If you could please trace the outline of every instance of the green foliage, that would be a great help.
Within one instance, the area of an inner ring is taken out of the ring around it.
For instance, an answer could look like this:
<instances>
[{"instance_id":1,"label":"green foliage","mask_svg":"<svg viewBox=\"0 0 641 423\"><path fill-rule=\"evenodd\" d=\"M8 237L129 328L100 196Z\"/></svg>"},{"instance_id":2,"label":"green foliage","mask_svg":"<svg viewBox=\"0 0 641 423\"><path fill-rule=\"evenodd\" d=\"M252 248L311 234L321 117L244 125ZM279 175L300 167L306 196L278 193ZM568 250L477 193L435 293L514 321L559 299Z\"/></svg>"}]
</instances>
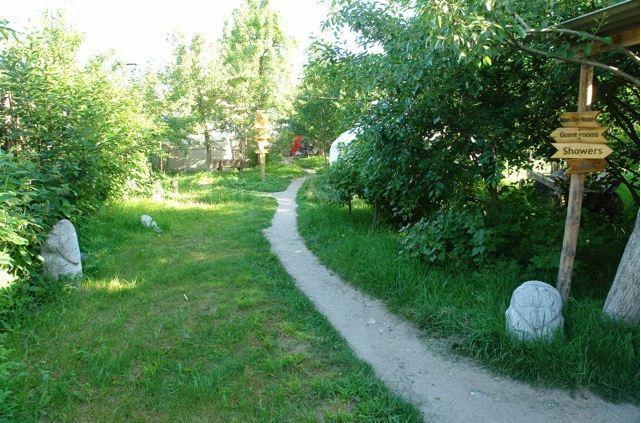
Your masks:
<instances>
[{"instance_id":1,"label":"green foliage","mask_svg":"<svg viewBox=\"0 0 641 423\"><path fill-rule=\"evenodd\" d=\"M77 210L68 200L71 195L71 188L65 181L63 175L55 169L47 169L46 173L38 169L33 162L0 152L0 181L2 189L0 196L0 268L18 277L27 277L31 269L38 266L37 253L33 247L40 242L43 228L47 228L58 219L72 217Z\"/></svg>"},{"instance_id":2,"label":"green foliage","mask_svg":"<svg viewBox=\"0 0 641 423\"><path fill-rule=\"evenodd\" d=\"M191 136L198 136L203 138L207 153L208 166L213 169L212 153L217 146L215 133L228 129L229 112L225 104L225 81L219 57L212 53L213 49L206 42L202 35L197 34L187 43L181 34L175 34L172 39L174 55L173 60L161 74L157 83L162 82L166 89L162 102L166 109L156 111L165 115L166 131L158 136L163 142L185 147Z\"/></svg>"},{"instance_id":3,"label":"green foliage","mask_svg":"<svg viewBox=\"0 0 641 423\"><path fill-rule=\"evenodd\" d=\"M417 222L442 207L461 203L478 207L486 214L496 214L498 192L505 168L529 168L535 160L547 161L552 152L549 134L558 124L558 112L575 109L578 66L549 60L546 56L530 56L515 48L511 40L518 38L520 43L549 43L552 50L555 46L552 33L544 40L534 40L539 34L536 30L599 6L582 1L512 3L476 1L396 2L384 5L375 1L342 0L333 3L332 13L325 26L336 33L352 33L358 48L347 49L340 40L318 44L310 57L309 77L302 85L315 88L313 101L324 102L324 109L310 110L305 102L299 104L297 112L311 132L318 121L329 126L323 130L334 135L345 129L341 113L363 128L357 154L361 154L357 178L343 184L354 185L351 190L376 207L378 213L400 227ZM597 72L595 109L604 110L604 124L612 127L616 153L610 162L608 180L609 185L627 184L632 192L638 191L637 179L627 180L625 175L638 173L638 88L606 72ZM602 59L615 61L618 67L634 72L635 63L621 56L620 52ZM324 117L323 111L338 111L336 119ZM518 34L525 22L529 22L530 32Z\"/></svg>"},{"instance_id":4,"label":"green foliage","mask_svg":"<svg viewBox=\"0 0 641 423\"><path fill-rule=\"evenodd\" d=\"M185 147L190 143L203 143L207 148L209 170L214 168L213 157L215 150L225 150L226 137L233 136L239 143L239 147L232 153L235 159L246 159L254 157L254 124L256 112L260 110L267 114L281 138L281 129L278 124L289 109L292 86L291 68L288 63L291 42L282 31L278 14L271 9L267 0L246 0L233 13L220 40L210 44L200 33L187 40L180 34L174 34L171 40L173 52L172 60L156 78L150 76L147 92L151 94L148 102L153 105L156 114L163 116L164 129L155 137L159 143Z\"/></svg>"},{"instance_id":5,"label":"green foliage","mask_svg":"<svg viewBox=\"0 0 641 423\"><path fill-rule=\"evenodd\" d=\"M506 169L525 169L548 162L553 150L549 134L558 124L558 113L575 109L579 66L552 60L547 55L530 55L517 46L524 45L561 56L567 48L554 30L539 32L568 18L604 5L578 0L556 2L446 1L392 2L341 0L334 2L326 28L337 34L351 34L357 47L347 48L340 38L319 43L311 56L309 73L324 83L303 82L316 89L315 98L326 102L326 110L353 111L352 119L361 130L359 137L326 173L335 202L348 204L357 197L373 207L373 220L385 220L395 229L403 228L405 252L432 262L484 262L497 259L513 260L525 271L547 275L556 271L564 218L562 207L527 188L520 190L504 184ZM611 192L623 183L638 205L639 128L638 123L639 88L616 75L596 69L594 110L603 110L602 124L611 128L609 132L616 153L610 158L607 176L588 176L588 187L598 192ZM632 224L611 206L617 198L586 196L579 248L591 259L577 262L602 275L603 271L591 265L598 254L598 242L614 247L606 250L617 252ZM599 59L631 74L638 73L638 65L618 51L602 55ZM609 253L600 255L602 264L610 270L621 258ZM340 120L328 119L325 131L337 133L344 129ZM313 129L314 112L303 120ZM307 105L300 103L298 113L304 117ZM607 218L595 211L609 208ZM612 224L589 225L599 219ZM330 76L325 82L321 77L325 70Z\"/></svg>"},{"instance_id":6,"label":"green foliage","mask_svg":"<svg viewBox=\"0 0 641 423\"><path fill-rule=\"evenodd\" d=\"M122 65L106 56L93 57L82 69L77 63L77 53L82 41L81 36L68 27L61 15L45 15L41 25L9 40L0 52L0 92L4 96L0 105L0 242L0 269L16 281L0 288L0 319L4 327L11 314L31 304L45 300L54 285L40 277L38 255L44 234L59 218L68 218L77 222L82 216L95 210L110 197L146 192L151 178L148 158L155 121L147 115L143 105L143 91L129 82Z\"/></svg>"},{"instance_id":7,"label":"green foliage","mask_svg":"<svg viewBox=\"0 0 641 423\"><path fill-rule=\"evenodd\" d=\"M238 139L245 140L249 156L254 157L252 144L254 135L253 125L256 111L263 111L270 119L272 125L281 121L290 109L290 101L293 85L291 67L289 60L292 41L282 30L279 15L270 7L269 0L245 0L232 14L231 18L226 24L225 32L220 43L222 67L226 76L225 87L231 107L229 126Z\"/></svg>"},{"instance_id":8,"label":"green foliage","mask_svg":"<svg viewBox=\"0 0 641 423\"><path fill-rule=\"evenodd\" d=\"M442 263L457 260L471 260L479 262L487 257L490 253L495 252L499 243L498 238L493 236L492 230L485 227L482 213L477 209L467 210L463 207L454 205L450 208L438 210L430 219L424 218L415 224L401 230L401 247L404 252L412 257L420 257L431 263L438 262Z\"/></svg>"},{"instance_id":9,"label":"green foliage","mask_svg":"<svg viewBox=\"0 0 641 423\"><path fill-rule=\"evenodd\" d=\"M81 210L91 210L111 195L122 193L127 187L132 174L138 178L148 172L144 132L145 128L136 96L132 96L118 72L107 71L108 59L97 57L81 70L76 63L76 54L81 42L80 36L69 29L60 17L47 17L46 26L28 33L5 48L0 55L0 92L9 93L8 104L0 110L0 115L7 124L2 128L2 149L22 154L26 151L40 169L52 169L67 181L75 197L74 201Z\"/></svg>"},{"instance_id":10,"label":"green foliage","mask_svg":"<svg viewBox=\"0 0 641 423\"><path fill-rule=\"evenodd\" d=\"M289 131L292 136L303 135L317 148L327 155L332 142L343 132L352 129L359 112L364 106L361 101L357 87L351 79L352 64L349 59L338 59L325 57L322 44L316 43L310 47L308 62L305 67L303 79L300 85L294 104L294 113L289 122L290 126Z\"/></svg>"}]
</instances>

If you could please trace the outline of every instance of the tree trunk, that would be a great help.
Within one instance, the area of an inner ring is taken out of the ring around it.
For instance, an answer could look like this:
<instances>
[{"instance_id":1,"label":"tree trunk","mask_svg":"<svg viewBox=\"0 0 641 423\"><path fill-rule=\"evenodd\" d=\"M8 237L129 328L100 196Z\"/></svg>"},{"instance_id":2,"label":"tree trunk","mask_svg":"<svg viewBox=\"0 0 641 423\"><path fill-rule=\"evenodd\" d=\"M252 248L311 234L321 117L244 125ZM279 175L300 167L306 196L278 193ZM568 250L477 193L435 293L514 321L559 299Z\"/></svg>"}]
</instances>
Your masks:
<instances>
[{"instance_id":1,"label":"tree trunk","mask_svg":"<svg viewBox=\"0 0 641 423\"><path fill-rule=\"evenodd\" d=\"M212 171L213 169L213 150L212 146L211 139L208 129L205 129L204 132L205 143L207 155L207 165L208 171Z\"/></svg>"},{"instance_id":2,"label":"tree trunk","mask_svg":"<svg viewBox=\"0 0 641 423\"><path fill-rule=\"evenodd\" d=\"M159 161L159 171L162 173L164 173L164 163L163 165L164 153L162 144L162 140L159 144L159 153L158 157Z\"/></svg>"},{"instance_id":3,"label":"tree trunk","mask_svg":"<svg viewBox=\"0 0 641 423\"><path fill-rule=\"evenodd\" d=\"M639 230L639 213L638 213L634 229L629 239L618 267L617 272L603 308L603 312L615 319L631 325L639 325L639 280L640 276L639 267L639 260L640 250L639 239L640 235Z\"/></svg>"}]
</instances>

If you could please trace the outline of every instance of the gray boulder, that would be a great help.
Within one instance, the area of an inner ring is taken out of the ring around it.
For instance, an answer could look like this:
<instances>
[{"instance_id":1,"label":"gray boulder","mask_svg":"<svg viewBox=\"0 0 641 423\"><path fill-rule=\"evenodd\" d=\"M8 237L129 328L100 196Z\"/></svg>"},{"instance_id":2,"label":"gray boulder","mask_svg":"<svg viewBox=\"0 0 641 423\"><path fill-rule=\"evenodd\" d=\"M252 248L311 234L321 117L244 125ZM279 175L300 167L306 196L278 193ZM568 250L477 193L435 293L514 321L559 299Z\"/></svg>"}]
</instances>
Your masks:
<instances>
[{"instance_id":1,"label":"gray boulder","mask_svg":"<svg viewBox=\"0 0 641 423\"><path fill-rule=\"evenodd\" d=\"M539 281L527 281L518 287L514 292L511 298L510 305L506 312L506 331L518 339L527 341L536 340L551 340L557 331L563 329L564 319L562 315L562 300L558 291L549 284Z\"/></svg>"},{"instance_id":2,"label":"gray boulder","mask_svg":"<svg viewBox=\"0 0 641 423\"><path fill-rule=\"evenodd\" d=\"M41 252L44 262L43 270L45 275L56 280L61 276L65 276L73 278L78 278L82 277L82 272L81 255L76 232L74 226L70 221L63 219L55 224L48 235L42 247Z\"/></svg>"}]
</instances>

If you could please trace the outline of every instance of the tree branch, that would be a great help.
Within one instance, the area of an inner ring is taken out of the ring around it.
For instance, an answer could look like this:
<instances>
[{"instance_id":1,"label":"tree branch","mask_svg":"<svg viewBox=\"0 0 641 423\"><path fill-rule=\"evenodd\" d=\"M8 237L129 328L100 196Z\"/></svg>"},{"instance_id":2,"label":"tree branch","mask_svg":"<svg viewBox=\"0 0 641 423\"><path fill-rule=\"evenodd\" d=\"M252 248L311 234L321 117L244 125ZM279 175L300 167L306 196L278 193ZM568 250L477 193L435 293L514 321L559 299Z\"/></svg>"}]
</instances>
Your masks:
<instances>
[{"instance_id":1,"label":"tree branch","mask_svg":"<svg viewBox=\"0 0 641 423\"><path fill-rule=\"evenodd\" d=\"M606 70L616 75L633 83L637 86L641 86L639 79L619 69L619 68L602 63L588 60L573 58L568 58L526 46L511 38L511 43L516 47L528 53L566 62L588 65L598 68Z\"/></svg>"},{"instance_id":2,"label":"tree branch","mask_svg":"<svg viewBox=\"0 0 641 423\"><path fill-rule=\"evenodd\" d=\"M633 60L637 65L641 62L640 58L631 51L616 43L613 43L611 39L599 36L585 32L562 28L552 27L541 29L528 29L528 33L532 34L543 33L543 34L550 33L554 33L571 35L583 39L587 39L603 43L607 45L611 45L618 51L620 51Z\"/></svg>"}]
</instances>

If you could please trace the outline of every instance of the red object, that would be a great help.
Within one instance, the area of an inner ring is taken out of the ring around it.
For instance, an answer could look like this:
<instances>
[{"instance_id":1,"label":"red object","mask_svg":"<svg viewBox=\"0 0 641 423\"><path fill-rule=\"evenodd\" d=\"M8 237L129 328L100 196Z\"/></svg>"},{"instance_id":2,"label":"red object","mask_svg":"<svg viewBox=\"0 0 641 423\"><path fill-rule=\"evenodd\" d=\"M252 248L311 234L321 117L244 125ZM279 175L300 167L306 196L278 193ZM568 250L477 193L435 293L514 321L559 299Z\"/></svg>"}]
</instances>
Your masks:
<instances>
[{"instance_id":1,"label":"red object","mask_svg":"<svg viewBox=\"0 0 641 423\"><path fill-rule=\"evenodd\" d=\"M290 156L294 156L300 149L302 145L303 136L296 136L290 150Z\"/></svg>"}]
</instances>

